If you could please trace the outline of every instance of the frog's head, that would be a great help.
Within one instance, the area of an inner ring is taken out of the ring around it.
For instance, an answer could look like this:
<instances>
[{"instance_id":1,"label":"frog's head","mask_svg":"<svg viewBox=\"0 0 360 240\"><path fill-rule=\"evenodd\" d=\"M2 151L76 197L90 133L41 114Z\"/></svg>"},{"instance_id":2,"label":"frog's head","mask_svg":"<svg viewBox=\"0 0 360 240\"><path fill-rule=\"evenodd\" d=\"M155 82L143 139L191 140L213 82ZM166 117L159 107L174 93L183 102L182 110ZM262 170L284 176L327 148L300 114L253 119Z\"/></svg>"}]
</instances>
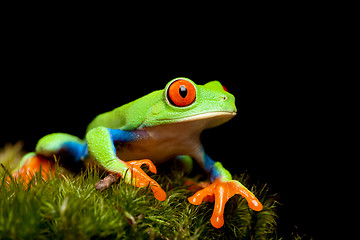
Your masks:
<instances>
[{"instance_id":1,"label":"frog's head","mask_svg":"<svg viewBox=\"0 0 360 240\"><path fill-rule=\"evenodd\" d=\"M229 120L236 115L235 97L227 91L218 81L212 81L204 85L198 85L189 79L185 78L176 78L169 82L166 86L164 90L158 91L158 100L151 107L151 109L145 120L144 125L149 126L195 121L202 124L204 128L214 127L223 123Z\"/></svg>"}]
</instances>

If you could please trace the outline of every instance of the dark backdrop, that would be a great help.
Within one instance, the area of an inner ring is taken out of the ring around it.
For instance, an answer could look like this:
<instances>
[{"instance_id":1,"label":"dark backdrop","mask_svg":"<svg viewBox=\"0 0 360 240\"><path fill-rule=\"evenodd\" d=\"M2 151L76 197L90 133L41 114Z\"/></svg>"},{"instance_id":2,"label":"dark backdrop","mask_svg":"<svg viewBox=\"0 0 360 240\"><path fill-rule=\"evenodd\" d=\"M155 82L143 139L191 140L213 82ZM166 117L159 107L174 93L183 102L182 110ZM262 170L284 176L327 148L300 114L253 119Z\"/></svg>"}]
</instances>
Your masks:
<instances>
[{"instance_id":1,"label":"dark backdrop","mask_svg":"<svg viewBox=\"0 0 360 240\"><path fill-rule=\"evenodd\" d=\"M277 30L263 23L256 28L226 30L215 39L211 29L205 38L193 39L191 35L164 36L157 42L152 40L152 34L131 38L126 35L116 36L113 30L97 33L97 39L92 33L92 28L85 30L79 27L69 31L52 26L48 28L36 28L23 22L24 28L13 28L7 36L7 43L3 45L0 100L1 104L0 147L9 142L23 141L25 150L32 151L38 139L47 134L55 132L64 132L83 137L88 123L97 115L133 100L155 90L164 88L167 82L176 77L188 77L200 85L212 80L218 80L235 96L238 112L235 118L222 126L203 132L203 143L207 152L214 160L222 162L233 174L248 171L254 183L267 183L271 192L279 195L279 211L281 232L292 231L297 228L306 233L318 234L322 197L320 193L322 187L320 175L331 149L326 149L328 120L323 116L327 109L327 89L323 74L330 71L322 66L322 61L326 51L321 49L321 42L317 40L314 32L304 35L287 27Z\"/></svg>"},{"instance_id":2,"label":"dark backdrop","mask_svg":"<svg viewBox=\"0 0 360 240\"><path fill-rule=\"evenodd\" d=\"M187 71L147 70L137 69L129 71L117 66L112 69L111 67L84 66L72 68L44 63L40 66L33 64L12 69L6 85L1 87L6 96L2 95L1 144L22 140L27 151L33 150L39 138L53 132L64 132L83 137L87 124L98 114L110 110L155 90L163 88L170 79L182 76L190 78L200 85L212 80L219 80L236 98L238 113L234 119L223 125L204 132L203 143L207 152L214 160L222 161L225 167L235 174L247 171L254 182L268 183L271 192L279 195L280 224L282 231L292 231L295 226L300 227L301 231L312 233L318 220L316 214L317 208L312 201L317 198L318 176L320 169L317 164L321 158L322 144L320 138L321 128L318 91L318 86L312 79L308 80L301 77L301 73L291 79L285 74L269 77L269 73L261 68L260 73L254 69L239 71ZM274 69L267 69L272 73Z\"/></svg>"}]
</instances>

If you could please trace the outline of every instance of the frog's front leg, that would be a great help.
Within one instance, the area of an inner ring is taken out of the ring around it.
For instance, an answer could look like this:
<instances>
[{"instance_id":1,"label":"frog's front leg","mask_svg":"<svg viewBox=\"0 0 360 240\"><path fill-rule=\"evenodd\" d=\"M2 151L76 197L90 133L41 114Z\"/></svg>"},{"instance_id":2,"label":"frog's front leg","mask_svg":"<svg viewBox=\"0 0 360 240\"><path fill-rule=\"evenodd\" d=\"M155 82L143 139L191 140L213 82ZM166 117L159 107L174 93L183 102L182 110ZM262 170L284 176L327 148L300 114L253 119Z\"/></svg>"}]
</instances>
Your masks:
<instances>
[{"instance_id":1,"label":"frog's front leg","mask_svg":"<svg viewBox=\"0 0 360 240\"><path fill-rule=\"evenodd\" d=\"M150 186L156 198L161 201L165 200L166 194L157 182L149 177L140 167L144 164L146 164L151 172L156 173L156 166L148 159L124 162L116 156L116 150L113 142L118 142L125 143L140 140L143 136L137 132L129 131L125 131L118 129L110 129L103 127L98 127L89 131L86 136L86 140L88 145L88 152L98 163L108 171L112 173L107 180L112 181L118 178L114 176L120 176L125 179L126 182L138 187L143 187Z\"/></svg>"},{"instance_id":2,"label":"frog's front leg","mask_svg":"<svg viewBox=\"0 0 360 240\"><path fill-rule=\"evenodd\" d=\"M215 162L208 156L202 150L200 155L196 159L203 168L208 172L210 176L211 184L203 189L198 191L192 196L188 198L189 202L195 205L201 204L204 199L215 199L215 202L213 214L211 218L211 223L214 227L219 228L223 226L224 222L223 214L224 212L226 202L233 196L236 194L242 195L247 201L250 208L256 211L261 211L263 207L256 197L244 186L238 181L232 179L231 174L224 168L220 162Z\"/></svg>"}]
</instances>

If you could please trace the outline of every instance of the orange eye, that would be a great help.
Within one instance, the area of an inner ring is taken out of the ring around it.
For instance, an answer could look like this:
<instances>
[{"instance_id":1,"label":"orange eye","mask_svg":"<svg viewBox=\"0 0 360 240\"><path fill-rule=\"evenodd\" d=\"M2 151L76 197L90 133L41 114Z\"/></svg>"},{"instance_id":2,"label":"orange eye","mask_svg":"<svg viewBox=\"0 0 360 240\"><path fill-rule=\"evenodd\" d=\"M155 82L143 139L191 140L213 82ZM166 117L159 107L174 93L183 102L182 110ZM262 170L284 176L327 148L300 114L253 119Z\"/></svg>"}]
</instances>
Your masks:
<instances>
[{"instance_id":1,"label":"orange eye","mask_svg":"<svg viewBox=\"0 0 360 240\"><path fill-rule=\"evenodd\" d=\"M186 80L176 80L168 87L167 94L167 98L168 100L171 104L179 107L183 107L188 106L193 103L196 97L196 90L194 85L190 82Z\"/></svg>"}]
</instances>

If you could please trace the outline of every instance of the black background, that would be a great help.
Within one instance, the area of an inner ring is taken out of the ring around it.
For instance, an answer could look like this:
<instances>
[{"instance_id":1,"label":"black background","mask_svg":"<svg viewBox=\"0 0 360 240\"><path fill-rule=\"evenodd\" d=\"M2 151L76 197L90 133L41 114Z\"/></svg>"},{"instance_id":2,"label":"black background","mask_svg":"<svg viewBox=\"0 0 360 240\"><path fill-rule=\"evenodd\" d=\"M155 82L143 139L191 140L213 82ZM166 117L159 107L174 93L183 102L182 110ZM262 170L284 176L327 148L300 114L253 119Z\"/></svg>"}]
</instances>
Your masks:
<instances>
[{"instance_id":1,"label":"black background","mask_svg":"<svg viewBox=\"0 0 360 240\"><path fill-rule=\"evenodd\" d=\"M32 152L38 139L47 134L55 132L64 132L83 137L87 125L96 115L127 103L155 90L164 88L167 82L176 77L188 77L200 85L212 80L218 80L235 96L238 113L236 117L226 124L204 132L202 140L206 151L214 160L219 161L233 174L248 171L253 182L267 183L271 192L279 195L279 216L280 232L290 232L298 228L301 233L317 235L319 231L323 163L331 152L326 145L328 135L327 102L328 89L324 73L331 70L324 66L322 61L326 52L323 48L322 41L314 30L302 30L307 34L300 34L285 25L277 29L272 25L261 24L255 28L250 27L222 30L214 36L211 28L202 38L194 38L195 33L179 27L176 31L159 36L157 32L143 30L153 26L145 26L135 38L121 32L121 28L104 30L98 26L94 30L89 26L85 29L79 26L69 28L61 22L48 25L29 25L24 21L9 31L4 47L1 88L1 146L8 142L24 141L24 149ZM295 25L299 31L300 22Z\"/></svg>"},{"instance_id":2,"label":"black background","mask_svg":"<svg viewBox=\"0 0 360 240\"><path fill-rule=\"evenodd\" d=\"M19 91L22 86L21 82L14 84L12 89L8 89L8 99L2 102L8 107L2 118L2 133L1 144L23 140L25 149L29 151L33 150L38 139L47 134L55 132L66 132L82 138L87 125L96 115L114 108L154 90L163 88L167 82L173 78L181 76L189 77L199 84L203 84L210 80L219 79L226 88L236 96L238 115L229 122L216 128L205 131L202 138L205 149L214 160L221 161L228 170L234 174L246 171L250 174L253 182L267 183L271 192L279 194L280 210L280 226L287 231L292 231L296 224L302 231L311 233L318 220L316 216L317 206L312 204L318 193L320 168L318 164L322 162L321 122L319 118L317 95L311 89L314 83L277 79L271 80L245 79L239 74L230 75L226 72L215 73L171 72L165 70L153 74L137 73L124 74L120 72L114 74L112 78L95 77L88 73L78 79L71 77L65 79L55 77L51 81L51 73L45 78L41 76L29 86ZM36 74L35 69L30 75Z\"/></svg>"}]
</instances>

